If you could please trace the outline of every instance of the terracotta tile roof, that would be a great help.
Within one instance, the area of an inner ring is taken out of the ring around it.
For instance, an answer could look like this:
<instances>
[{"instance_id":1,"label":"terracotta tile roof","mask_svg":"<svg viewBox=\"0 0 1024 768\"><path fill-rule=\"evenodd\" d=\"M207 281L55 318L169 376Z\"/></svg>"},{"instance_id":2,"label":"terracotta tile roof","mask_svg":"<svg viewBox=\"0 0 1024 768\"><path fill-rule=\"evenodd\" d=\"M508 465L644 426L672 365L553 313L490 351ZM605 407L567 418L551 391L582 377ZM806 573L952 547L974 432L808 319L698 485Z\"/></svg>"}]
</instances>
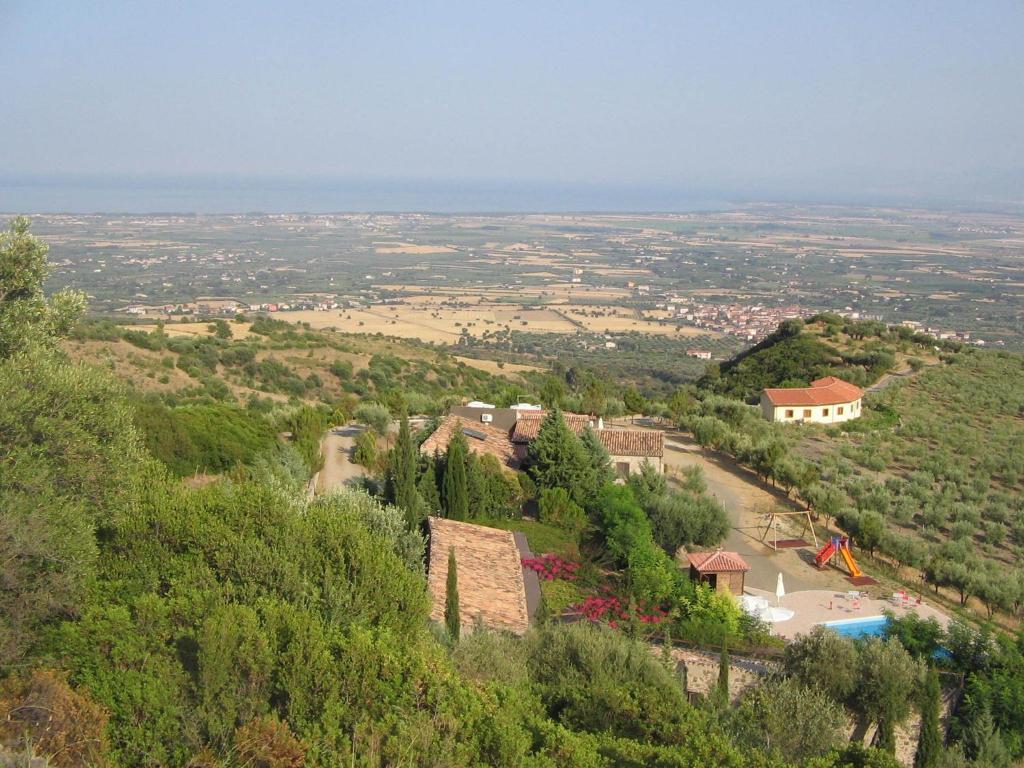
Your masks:
<instances>
[{"instance_id":1,"label":"terracotta tile roof","mask_svg":"<svg viewBox=\"0 0 1024 768\"><path fill-rule=\"evenodd\" d=\"M850 403L862 398L864 393L859 387L832 376L813 381L810 387L802 388L768 388L763 391L765 397L775 406L834 405Z\"/></svg>"},{"instance_id":2,"label":"terracotta tile roof","mask_svg":"<svg viewBox=\"0 0 1024 768\"><path fill-rule=\"evenodd\" d=\"M664 453L664 433L657 430L602 429L597 431L597 435L608 452L612 456L662 457Z\"/></svg>"},{"instance_id":3,"label":"terracotta tile roof","mask_svg":"<svg viewBox=\"0 0 1024 768\"><path fill-rule=\"evenodd\" d=\"M526 444L537 436L542 422L547 413L542 411L533 411L521 414L512 431L512 442L519 444ZM566 424L574 433L579 434L586 428L596 423L593 418L585 414L563 413L563 418Z\"/></svg>"},{"instance_id":4,"label":"terracotta tile roof","mask_svg":"<svg viewBox=\"0 0 1024 768\"><path fill-rule=\"evenodd\" d=\"M449 441L459 428L463 430L470 450L481 455L489 454L495 456L503 466L515 466L518 462L514 455L514 448L506 431L484 423L469 422L451 413L445 418L434 432L422 443L420 451L431 455L436 451L442 454L446 452Z\"/></svg>"},{"instance_id":5,"label":"terracotta tile roof","mask_svg":"<svg viewBox=\"0 0 1024 768\"><path fill-rule=\"evenodd\" d=\"M689 553L687 557L691 565L700 573L743 572L751 570L750 566L736 553L719 550L711 552Z\"/></svg>"},{"instance_id":6,"label":"terracotta tile roof","mask_svg":"<svg viewBox=\"0 0 1024 768\"><path fill-rule=\"evenodd\" d=\"M658 430L595 429L596 434L612 456L662 457L664 452L664 434ZM520 416L512 432L512 442L516 444L527 444L537 436L541 424L546 413L542 412L531 412ZM595 420L586 414L563 413L563 417L570 430L579 436L586 428L595 426Z\"/></svg>"},{"instance_id":7,"label":"terracotta tile roof","mask_svg":"<svg viewBox=\"0 0 1024 768\"><path fill-rule=\"evenodd\" d=\"M478 619L488 628L525 634L529 623L523 572L519 551L511 532L473 524L432 517L428 521L430 533L428 583L432 601L431 619L443 623L444 616L449 549L454 547L457 566L460 622L463 633L471 632Z\"/></svg>"}]
</instances>

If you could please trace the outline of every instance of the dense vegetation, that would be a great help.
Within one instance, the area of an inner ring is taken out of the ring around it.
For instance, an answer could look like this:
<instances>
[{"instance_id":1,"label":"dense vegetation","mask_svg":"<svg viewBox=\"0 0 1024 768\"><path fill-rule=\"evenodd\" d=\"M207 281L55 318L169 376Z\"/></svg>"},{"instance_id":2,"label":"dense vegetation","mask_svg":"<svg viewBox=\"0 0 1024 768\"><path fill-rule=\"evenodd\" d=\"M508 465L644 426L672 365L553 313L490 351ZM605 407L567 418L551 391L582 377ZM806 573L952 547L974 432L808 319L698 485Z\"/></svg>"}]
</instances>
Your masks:
<instances>
[{"instance_id":1,"label":"dense vegetation","mask_svg":"<svg viewBox=\"0 0 1024 768\"><path fill-rule=\"evenodd\" d=\"M692 703L672 664L642 642L640 609L670 616L668 633L733 642L758 634L758 627L742 623L734 603L684 579L664 550L671 536L689 539L720 536L714 524L687 529L661 524L649 510L706 505L695 477L675 496L646 473L628 487L604 482L607 457L566 430L557 412L548 419L521 491L549 491L548 511L575 503L587 517L568 534L590 556L616 571L630 603L618 632L615 620L569 626L543 623L522 638L476 632L458 642L430 624L419 510L482 514L471 501L485 470L473 473L471 455L453 444L443 458L419 458L407 426L381 468L400 508L351 489L308 501L303 486L309 467L304 434L319 433L318 410L297 405L286 418L293 442L275 445L254 414L188 403L171 416L155 409L145 418L197 420L200 432L236 428L252 456L220 459L230 473L199 489L183 483L147 451L129 394L105 371L70 360L56 344L66 325L42 322L6 332L8 348L0 354L0 382L7 392L0 413L0 660L0 762L13 766L482 766L752 766L892 766L893 732L917 705L911 696L932 640L949 649L948 668L967 682L952 731L966 758L1000 767L1021 753L1022 642L955 629L947 638L899 625L892 640L853 645L823 632L786 650L779 675L751 688L734 707L730 697L728 652L722 655L719 689L705 700ZM0 275L20 271L8 251L16 248L40 277L14 295L0 283L0 315L18 316L31 301L42 319L58 309L41 296L46 250L18 224L0 247ZM844 719L875 726L877 750L848 743ZM195 423L187 425L188 447L217 456L218 444L194 440ZM555 473L557 456L569 462L571 473Z\"/></svg>"}]
</instances>

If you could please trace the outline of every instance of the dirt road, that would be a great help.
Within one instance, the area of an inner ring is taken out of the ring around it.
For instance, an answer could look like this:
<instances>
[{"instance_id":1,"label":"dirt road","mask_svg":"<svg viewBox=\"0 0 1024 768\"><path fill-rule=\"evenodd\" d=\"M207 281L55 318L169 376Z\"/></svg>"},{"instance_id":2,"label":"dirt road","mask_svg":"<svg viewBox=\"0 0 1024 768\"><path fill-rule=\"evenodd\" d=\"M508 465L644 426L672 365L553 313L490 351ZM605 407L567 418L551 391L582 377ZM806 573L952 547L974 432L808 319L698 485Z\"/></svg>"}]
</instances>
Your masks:
<instances>
[{"instance_id":1,"label":"dirt road","mask_svg":"<svg viewBox=\"0 0 1024 768\"><path fill-rule=\"evenodd\" d=\"M364 427L350 425L332 428L326 432L321 444L321 450L324 456L324 465L317 478L316 493L321 494L345 485L349 482L365 474L362 467L351 462L351 455L354 448L356 438Z\"/></svg>"},{"instance_id":2,"label":"dirt road","mask_svg":"<svg viewBox=\"0 0 1024 768\"><path fill-rule=\"evenodd\" d=\"M831 588L849 588L841 572L833 570L819 571L812 566L814 547L775 550L759 541L758 525L762 524L762 516L773 509L785 511L800 509L781 493L762 483L755 475L730 461L700 447L688 435L675 431L667 431L664 460L669 472L690 466L700 466L709 491L725 508L733 527L722 547L739 553L752 568L745 579L748 586L774 592L779 572L783 573L786 591ZM798 537L803 518L791 517L780 531L780 537ZM809 542L813 541L809 532L803 536Z\"/></svg>"}]
</instances>

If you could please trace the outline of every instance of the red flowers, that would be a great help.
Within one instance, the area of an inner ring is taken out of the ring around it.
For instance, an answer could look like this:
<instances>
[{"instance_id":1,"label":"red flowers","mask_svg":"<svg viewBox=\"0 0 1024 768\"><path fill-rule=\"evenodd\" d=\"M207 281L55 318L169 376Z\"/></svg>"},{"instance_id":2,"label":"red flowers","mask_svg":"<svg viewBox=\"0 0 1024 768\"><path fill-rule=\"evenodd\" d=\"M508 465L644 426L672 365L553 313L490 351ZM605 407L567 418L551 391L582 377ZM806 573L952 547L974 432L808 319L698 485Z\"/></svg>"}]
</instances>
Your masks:
<instances>
[{"instance_id":1,"label":"red flowers","mask_svg":"<svg viewBox=\"0 0 1024 768\"><path fill-rule=\"evenodd\" d=\"M536 572L540 578L550 581L559 578L571 581L576 580L576 572L581 564L564 560L553 554L547 554L538 557L530 558L523 558L521 562L523 566Z\"/></svg>"},{"instance_id":2,"label":"red flowers","mask_svg":"<svg viewBox=\"0 0 1024 768\"><path fill-rule=\"evenodd\" d=\"M583 616L592 621L600 621L608 619L610 627L614 628L618 627L618 622L629 619L628 606L616 596L601 597L597 596L589 596L578 608ZM657 624L666 619L667 612L659 606L645 607L637 604L637 618L641 624Z\"/></svg>"}]
</instances>

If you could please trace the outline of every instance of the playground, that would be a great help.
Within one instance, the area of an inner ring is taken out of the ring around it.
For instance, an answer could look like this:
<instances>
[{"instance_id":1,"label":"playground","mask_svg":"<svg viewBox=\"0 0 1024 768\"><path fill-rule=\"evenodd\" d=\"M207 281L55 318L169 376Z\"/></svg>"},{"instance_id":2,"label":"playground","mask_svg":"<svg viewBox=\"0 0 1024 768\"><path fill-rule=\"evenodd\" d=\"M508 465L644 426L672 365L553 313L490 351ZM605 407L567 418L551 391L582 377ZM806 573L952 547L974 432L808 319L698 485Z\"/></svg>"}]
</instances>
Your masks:
<instances>
[{"instance_id":1,"label":"playground","mask_svg":"<svg viewBox=\"0 0 1024 768\"><path fill-rule=\"evenodd\" d=\"M924 602L921 596L899 590L887 598L874 597L859 588L838 591L831 589L803 589L786 594L780 571L778 589L774 592L747 586L743 600L745 610L754 601L760 601L759 605L772 604L770 624L775 635L790 640L820 624L828 626L841 634L853 637L882 634L887 621L886 614L899 617L913 612L923 619L935 618L945 630L950 618ZM876 586L879 580L865 574L856 561L847 536L833 535L817 551L808 567L846 573L846 580L854 587ZM768 544L782 544L783 548L802 547L807 543L799 540L772 540Z\"/></svg>"},{"instance_id":2,"label":"playground","mask_svg":"<svg viewBox=\"0 0 1024 768\"><path fill-rule=\"evenodd\" d=\"M881 617L886 608L898 616L912 610L923 618L935 616L944 627L949 618L927 604L917 604L917 598L894 600L889 596L878 596L878 581L862 568L845 537L835 534L823 540L813 524L809 511L792 502L780 490L769 487L752 473L724 456L701 448L688 435L668 430L665 445L665 463L671 467L700 466L709 491L728 511L732 525L722 549L737 553L751 568L745 579L745 593L749 596L767 598L770 605L794 611L792 618L771 621L772 631L781 637L790 639L818 624ZM777 601L776 582L782 573L786 594ZM874 598L863 590L873 587Z\"/></svg>"}]
</instances>

